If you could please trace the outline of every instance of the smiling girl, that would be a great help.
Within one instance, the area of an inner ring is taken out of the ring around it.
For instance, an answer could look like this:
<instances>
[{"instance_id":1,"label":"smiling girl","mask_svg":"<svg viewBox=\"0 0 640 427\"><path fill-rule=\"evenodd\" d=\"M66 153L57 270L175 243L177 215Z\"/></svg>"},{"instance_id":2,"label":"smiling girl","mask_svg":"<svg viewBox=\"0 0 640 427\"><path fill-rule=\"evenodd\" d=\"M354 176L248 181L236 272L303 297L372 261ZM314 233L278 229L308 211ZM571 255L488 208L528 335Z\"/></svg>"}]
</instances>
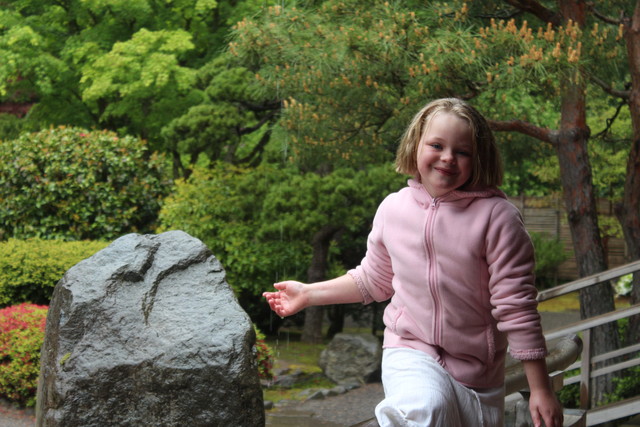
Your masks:
<instances>
[{"instance_id":1,"label":"smiling girl","mask_svg":"<svg viewBox=\"0 0 640 427\"><path fill-rule=\"evenodd\" d=\"M484 117L473 107L461 100L450 98L432 101L416 115L401 140L396 159L397 172L414 176L405 188L388 196L379 206L367 244L367 253L359 266L340 277L328 281L310 284L288 281L274 284L277 291L263 293L271 308L281 316L290 316L309 306L319 305L390 300L384 313L384 334L382 371L385 399L375 408L379 426L502 426L504 410L504 363L507 350L523 363L531 391L530 408L534 425L562 426L562 410L549 385L545 361L546 347L540 324L533 273L534 259L533 247L518 211L498 188L502 179L501 161L493 135Z\"/></svg>"}]
</instances>

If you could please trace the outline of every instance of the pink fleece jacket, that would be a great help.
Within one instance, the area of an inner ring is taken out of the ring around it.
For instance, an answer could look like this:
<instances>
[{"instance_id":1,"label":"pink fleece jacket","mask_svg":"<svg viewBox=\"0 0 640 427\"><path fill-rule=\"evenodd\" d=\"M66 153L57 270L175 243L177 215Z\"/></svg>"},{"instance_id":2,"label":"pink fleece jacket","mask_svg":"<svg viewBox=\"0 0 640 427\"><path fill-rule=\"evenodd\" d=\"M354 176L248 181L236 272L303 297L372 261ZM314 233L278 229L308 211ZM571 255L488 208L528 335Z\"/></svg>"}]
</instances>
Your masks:
<instances>
[{"instance_id":1,"label":"pink fleece jacket","mask_svg":"<svg viewBox=\"0 0 640 427\"><path fill-rule=\"evenodd\" d=\"M409 180L409 186L388 196L379 206L368 241L367 252L360 266L349 272L355 279L366 303L391 299L384 313L384 348L405 347L423 351L431 355L462 385L477 388L498 387L504 383L504 363L507 347L515 359L541 359L547 354L538 314L534 281L534 254L532 244L518 211L498 188L479 191L454 191L434 200L416 180Z\"/></svg>"}]
</instances>

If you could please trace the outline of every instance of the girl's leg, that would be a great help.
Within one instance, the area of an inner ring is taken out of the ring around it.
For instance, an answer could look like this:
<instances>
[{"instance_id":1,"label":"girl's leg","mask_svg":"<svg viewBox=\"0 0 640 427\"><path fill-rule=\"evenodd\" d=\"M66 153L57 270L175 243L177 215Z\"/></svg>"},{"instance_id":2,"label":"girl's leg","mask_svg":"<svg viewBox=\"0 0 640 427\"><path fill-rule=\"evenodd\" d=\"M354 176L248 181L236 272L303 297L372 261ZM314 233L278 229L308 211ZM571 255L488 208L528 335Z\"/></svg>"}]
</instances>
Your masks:
<instances>
[{"instance_id":1,"label":"girl's leg","mask_svg":"<svg viewBox=\"0 0 640 427\"><path fill-rule=\"evenodd\" d=\"M459 384L430 356L417 350L396 348L397 349L384 349L382 367L382 378L385 391L385 398L376 408L376 416L381 427L404 426L410 427L427 426L457 427L482 426L493 427L500 424L487 423L483 422L483 405L477 393ZM496 401L496 392L494 388L491 391L480 393L483 397L487 395ZM495 420L497 415L493 413L489 418ZM502 392L497 394L503 398Z\"/></svg>"}]
</instances>

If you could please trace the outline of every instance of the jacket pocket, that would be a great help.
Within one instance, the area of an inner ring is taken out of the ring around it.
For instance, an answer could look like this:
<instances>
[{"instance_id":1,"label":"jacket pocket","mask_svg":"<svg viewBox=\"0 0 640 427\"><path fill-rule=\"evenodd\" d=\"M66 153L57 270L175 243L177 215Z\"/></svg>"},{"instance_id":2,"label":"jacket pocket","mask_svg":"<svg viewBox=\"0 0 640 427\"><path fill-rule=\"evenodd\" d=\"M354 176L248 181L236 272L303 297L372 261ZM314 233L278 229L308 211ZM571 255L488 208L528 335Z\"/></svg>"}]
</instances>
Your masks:
<instances>
[{"instance_id":1,"label":"jacket pocket","mask_svg":"<svg viewBox=\"0 0 640 427\"><path fill-rule=\"evenodd\" d=\"M394 334L398 334L398 322L403 312L403 308L396 307L396 306L390 303L385 310L384 317L384 323Z\"/></svg>"}]
</instances>

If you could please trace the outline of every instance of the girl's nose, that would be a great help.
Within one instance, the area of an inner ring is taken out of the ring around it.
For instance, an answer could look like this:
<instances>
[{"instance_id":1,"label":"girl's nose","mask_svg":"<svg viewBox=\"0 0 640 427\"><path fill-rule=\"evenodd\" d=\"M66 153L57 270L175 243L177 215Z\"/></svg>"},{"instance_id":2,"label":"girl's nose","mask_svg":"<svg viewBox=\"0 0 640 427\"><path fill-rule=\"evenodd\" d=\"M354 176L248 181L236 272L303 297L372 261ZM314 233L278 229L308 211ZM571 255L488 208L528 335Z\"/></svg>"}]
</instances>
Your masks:
<instances>
[{"instance_id":1,"label":"girl's nose","mask_svg":"<svg viewBox=\"0 0 640 427\"><path fill-rule=\"evenodd\" d=\"M446 149L448 150L443 150L441 157L441 160L448 163L452 163L455 161L455 157L454 153L450 150Z\"/></svg>"}]
</instances>

